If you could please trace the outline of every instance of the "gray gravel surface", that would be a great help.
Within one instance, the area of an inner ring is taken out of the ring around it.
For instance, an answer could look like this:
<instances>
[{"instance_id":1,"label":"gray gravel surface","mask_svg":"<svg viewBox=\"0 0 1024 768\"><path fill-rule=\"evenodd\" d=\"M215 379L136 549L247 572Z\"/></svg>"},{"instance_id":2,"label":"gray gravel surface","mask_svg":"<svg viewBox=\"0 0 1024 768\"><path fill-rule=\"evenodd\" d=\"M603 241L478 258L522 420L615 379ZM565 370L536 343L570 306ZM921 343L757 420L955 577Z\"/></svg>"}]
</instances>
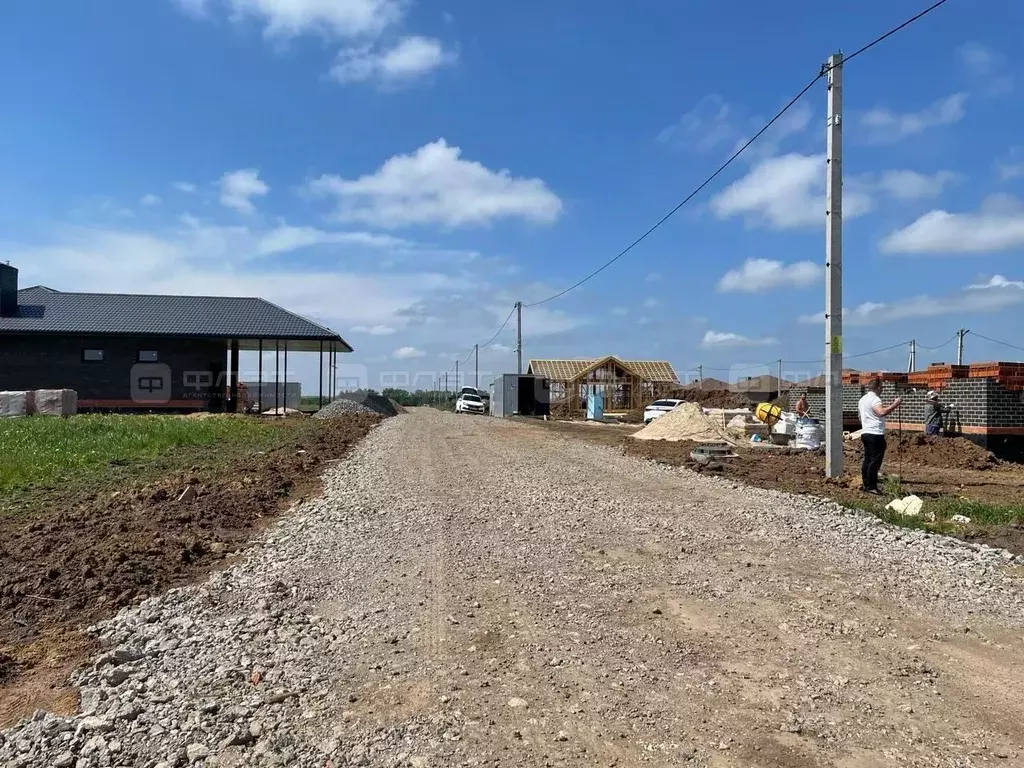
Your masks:
<instances>
[{"instance_id":1,"label":"gray gravel surface","mask_svg":"<svg viewBox=\"0 0 1024 768\"><path fill-rule=\"evenodd\" d=\"M82 712L70 718L41 714L0 735L0 764L7 766L471 766L707 765L712 766L959 766L1018 763L1024 722L1021 659L1024 602L1019 563L1001 552L892 528L824 501L751 488L643 462L536 427L415 409L376 428L351 458L329 471L327 493L268 530L244 560L199 585L171 591L92 629L108 649L78 674Z\"/></svg>"},{"instance_id":2,"label":"gray gravel surface","mask_svg":"<svg viewBox=\"0 0 1024 768\"><path fill-rule=\"evenodd\" d=\"M386 416L397 416L397 411L392 403L386 398L378 394L366 392L355 392L341 395L313 414L313 418L331 418L348 413L376 413Z\"/></svg>"}]
</instances>

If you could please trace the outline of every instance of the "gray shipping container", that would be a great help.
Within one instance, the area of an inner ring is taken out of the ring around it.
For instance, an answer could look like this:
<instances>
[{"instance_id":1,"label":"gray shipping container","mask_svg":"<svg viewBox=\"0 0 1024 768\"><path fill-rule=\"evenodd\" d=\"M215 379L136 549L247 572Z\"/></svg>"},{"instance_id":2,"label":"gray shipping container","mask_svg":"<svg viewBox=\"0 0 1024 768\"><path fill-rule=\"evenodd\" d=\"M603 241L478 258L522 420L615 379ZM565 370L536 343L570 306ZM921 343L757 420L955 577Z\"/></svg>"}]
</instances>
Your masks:
<instances>
[{"instance_id":1,"label":"gray shipping container","mask_svg":"<svg viewBox=\"0 0 1024 768\"><path fill-rule=\"evenodd\" d=\"M502 374L490 386L490 415L500 417L516 415L542 417L550 414L550 381L546 377L529 375L511 374Z\"/></svg>"}]
</instances>

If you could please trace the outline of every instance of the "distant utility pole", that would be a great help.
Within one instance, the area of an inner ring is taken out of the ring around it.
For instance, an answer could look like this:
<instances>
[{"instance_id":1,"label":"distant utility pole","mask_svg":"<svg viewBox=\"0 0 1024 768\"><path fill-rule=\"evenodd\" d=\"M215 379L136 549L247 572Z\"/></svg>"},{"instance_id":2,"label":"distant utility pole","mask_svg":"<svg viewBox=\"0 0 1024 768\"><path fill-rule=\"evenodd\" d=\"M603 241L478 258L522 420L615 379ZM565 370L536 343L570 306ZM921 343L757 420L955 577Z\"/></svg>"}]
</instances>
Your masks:
<instances>
[{"instance_id":1,"label":"distant utility pole","mask_svg":"<svg viewBox=\"0 0 1024 768\"><path fill-rule=\"evenodd\" d=\"M826 169L826 313L825 318L826 352L825 368L826 404L826 476L836 478L841 476L843 471L842 334L842 72L843 57L841 52L829 57L827 64L827 124Z\"/></svg>"},{"instance_id":2,"label":"distant utility pole","mask_svg":"<svg viewBox=\"0 0 1024 768\"><path fill-rule=\"evenodd\" d=\"M912 339L910 342L910 347L908 367L908 373L916 371L916 340Z\"/></svg>"},{"instance_id":3,"label":"distant utility pole","mask_svg":"<svg viewBox=\"0 0 1024 768\"><path fill-rule=\"evenodd\" d=\"M703 377L702 373L703 367L702 365L698 365L698 385L699 389L703 389Z\"/></svg>"},{"instance_id":4,"label":"distant utility pole","mask_svg":"<svg viewBox=\"0 0 1024 768\"><path fill-rule=\"evenodd\" d=\"M778 362L778 397L781 397L782 393L783 385L783 360L780 358Z\"/></svg>"},{"instance_id":5,"label":"distant utility pole","mask_svg":"<svg viewBox=\"0 0 1024 768\"><path fill-rule=\"evenodd\" d=\"M479 345L475 343L474 348L475 365L474 380L475 382L474 387L479 390Z\"/></svg>"},{"instance_id":6,"label":"distant utility pole","mask_svg":"<svg viewBox=\"0 0 1024 768\"><path fill-rule=\"evenodd\" d=\"M456 360L455 365L455 380L454 389L458 390L460 388L459 381L459 362L460 361Z\"/></svg>"},{"instance_id":7,"label":"distant utility pole","mask_svg":"<svg viewBox=\"0 0 1024 768\"><path fill-rule=\"evenodd\" d=\"M446 370L445 375L445 400L447 400L448 392L448 373Z\"/></svg>"},{"instance_id":8,"label":"distant utility pole","mask_svg":"<svg viewBox=\"0 0 1024 768\"><path fill-rule=\"evenodd\" d=\"M522 368L522 309L523 307L522 302L517 301L515 305L517 316L517 340L516 344L517 364L517 373L521 375L523 371Z\"/></svg>"},{"instance_id":9,"label":"distant utility pole","mask_svg":"<svg viewBox=\"0 0 1024 768\"><path fill-rule=\"evenodd\" d=\"M963 358L964 338L966 334L970 332L968 329L959 329L957 333L958 344L957 345L957 365L963 365Z\"/></svg>"}]
</instances>

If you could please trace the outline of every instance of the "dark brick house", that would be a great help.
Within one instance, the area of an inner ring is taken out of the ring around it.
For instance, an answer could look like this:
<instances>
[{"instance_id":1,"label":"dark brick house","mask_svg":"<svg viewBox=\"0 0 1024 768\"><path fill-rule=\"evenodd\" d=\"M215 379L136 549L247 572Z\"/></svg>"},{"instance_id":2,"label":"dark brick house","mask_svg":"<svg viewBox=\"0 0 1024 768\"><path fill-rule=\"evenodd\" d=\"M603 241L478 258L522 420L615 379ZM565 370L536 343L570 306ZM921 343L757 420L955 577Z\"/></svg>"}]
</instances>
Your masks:
<instances>
[{"instance_id":1,"label":"dark brick house","mask_svg":"<svg viewBox=\"0 0 1024 768\"><path fill-rule=\"evenodd\" d=\"M0 262L0 390L76 389L81 410L234 410L238 400L238 362L240 350L259 352L259 379L263 381L263 352L284 351L286 384L288 352L319 352L322 395L324 382L324 355L329 356L328 385L335 355L353 350L335 331L258 298L112 294L61 292L40 285L18 290L18 270ZM268 380L278 376L276 365Z\"/></svg>"}]
</instances>

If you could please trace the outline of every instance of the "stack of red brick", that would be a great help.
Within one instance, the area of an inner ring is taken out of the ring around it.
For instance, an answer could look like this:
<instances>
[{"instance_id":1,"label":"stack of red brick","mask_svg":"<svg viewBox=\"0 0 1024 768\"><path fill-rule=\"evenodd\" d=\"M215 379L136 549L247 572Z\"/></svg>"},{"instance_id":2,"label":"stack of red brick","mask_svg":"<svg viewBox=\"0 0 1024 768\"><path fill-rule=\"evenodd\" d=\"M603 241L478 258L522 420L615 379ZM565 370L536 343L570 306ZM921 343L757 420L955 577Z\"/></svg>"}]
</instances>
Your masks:
<instances>
[{"instance_id":1,"label":"stack of red brick","mask_svg":"<svg viewBox=\"0 0 1024 768\"><path fill-rule=\"evenodd\" d=\"M1024 390L1024 363L985 362L966 365L954 365L942 363L933 363L927 370L911 372L905 380L911 385L933 389L942 389L953 379L974 378L993 378L1009 390Z\"/></svg>"}]
</instances>

